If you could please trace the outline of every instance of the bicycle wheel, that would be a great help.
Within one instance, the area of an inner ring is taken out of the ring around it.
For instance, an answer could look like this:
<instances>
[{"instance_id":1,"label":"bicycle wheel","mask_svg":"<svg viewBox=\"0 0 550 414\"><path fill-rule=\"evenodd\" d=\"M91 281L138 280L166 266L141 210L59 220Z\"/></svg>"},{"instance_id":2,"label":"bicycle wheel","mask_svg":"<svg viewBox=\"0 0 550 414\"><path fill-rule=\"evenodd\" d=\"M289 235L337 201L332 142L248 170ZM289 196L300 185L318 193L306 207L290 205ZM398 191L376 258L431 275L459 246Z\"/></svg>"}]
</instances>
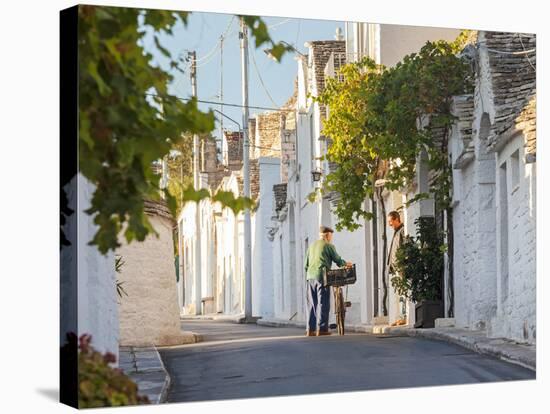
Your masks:
<instances>
[{"instance_id":1,"label":"bicycle wheel","mask_svg":"<svg viewBox=\"0 0 550 414\"><path fill-rule=\"evenodd\" d=\"M343 296L341 286L336 286L338 287L334 287L335 311L336 317L336 321L339 335L344 335L344 330L345 308L345 304L343 300Z\"/></svg>"}]
</instances>

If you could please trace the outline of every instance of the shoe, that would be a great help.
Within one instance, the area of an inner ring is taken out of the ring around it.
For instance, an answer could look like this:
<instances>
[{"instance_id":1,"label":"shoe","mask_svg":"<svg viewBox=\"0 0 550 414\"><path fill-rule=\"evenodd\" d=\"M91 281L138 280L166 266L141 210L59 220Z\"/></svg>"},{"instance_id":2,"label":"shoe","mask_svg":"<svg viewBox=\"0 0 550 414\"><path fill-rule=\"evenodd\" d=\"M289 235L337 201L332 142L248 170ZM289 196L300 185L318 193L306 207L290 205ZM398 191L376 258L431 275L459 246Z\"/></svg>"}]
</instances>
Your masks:
<instances>
[{"instance_id":1,"label":"shoe","mask_svg":"<svg viewBox=\"0 0 550 414\"><path fill-rule=\"evenodd\" d=\"M331 335L331 332L327 331L318 331L317 334L317 336L326 336Z\"/></svg>"},{"instance_id":2,"label":"shoe","mask_svg":"<svg viewBox=\"0 0 550 414\"><path fill-rule=\"evenodd\" d=\"M316 332L306 331L305 337L306 336L316 336Z\"/></svg>"}]
</instances>

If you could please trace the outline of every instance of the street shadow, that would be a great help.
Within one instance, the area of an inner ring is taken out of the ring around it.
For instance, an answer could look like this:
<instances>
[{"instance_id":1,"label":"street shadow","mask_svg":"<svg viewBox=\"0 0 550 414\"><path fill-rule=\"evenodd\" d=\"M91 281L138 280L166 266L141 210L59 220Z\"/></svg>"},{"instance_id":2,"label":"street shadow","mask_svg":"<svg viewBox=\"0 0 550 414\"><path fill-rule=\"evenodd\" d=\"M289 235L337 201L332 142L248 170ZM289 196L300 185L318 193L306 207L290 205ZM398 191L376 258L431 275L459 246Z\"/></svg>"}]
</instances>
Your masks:
<instances>
[{"instance_id":1,"label":"street shadow","mask_svg":"<svg viewBox=\"0 0 550 414\"><path fill-rule=\"evenodd\" d=\"M36 391L43 396L50 400L52 400L55 402L59 402L59 390L57 389L37 389Z\"/></svg>"}]
</instances>

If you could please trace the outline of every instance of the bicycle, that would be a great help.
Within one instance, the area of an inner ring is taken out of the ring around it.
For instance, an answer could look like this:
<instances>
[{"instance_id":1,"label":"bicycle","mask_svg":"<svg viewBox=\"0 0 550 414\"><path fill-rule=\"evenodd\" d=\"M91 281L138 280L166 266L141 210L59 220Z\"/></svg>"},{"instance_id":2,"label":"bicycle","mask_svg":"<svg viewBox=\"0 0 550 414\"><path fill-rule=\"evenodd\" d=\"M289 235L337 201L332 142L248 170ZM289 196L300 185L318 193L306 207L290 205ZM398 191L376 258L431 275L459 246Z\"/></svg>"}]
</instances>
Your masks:
<instances>
[{"instance_id":1,"label":"bicycle","mask_svg":"<svg viewBox=\"0 0 550 414\"><path fill-rule=\"evenodd\" d=\"M329 328L333 329L337 328L339 335L345 335L345 320L346 308L351 307L351 301L344 300L344 296L342 287L346 285L346 299L347 297L347 285L355 283L356 279L356 274L355 263L351 267L347 268L345 267L326 271L324 275L324 282L325 286L332 286L332 288L334 299L334 306L336 318L336 324L331 324Z\"/></svg>"}]
</instances>

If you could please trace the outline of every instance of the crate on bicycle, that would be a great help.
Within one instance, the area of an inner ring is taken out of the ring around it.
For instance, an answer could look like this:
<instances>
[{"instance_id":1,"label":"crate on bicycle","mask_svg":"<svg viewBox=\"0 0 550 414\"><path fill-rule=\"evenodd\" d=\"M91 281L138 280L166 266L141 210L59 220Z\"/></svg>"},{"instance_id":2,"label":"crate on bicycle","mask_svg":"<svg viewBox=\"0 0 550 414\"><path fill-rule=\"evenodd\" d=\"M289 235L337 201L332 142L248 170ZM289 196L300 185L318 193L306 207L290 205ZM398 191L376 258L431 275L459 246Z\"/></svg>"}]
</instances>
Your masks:
<instances>
[{"instance_id":1,"label":"crate on bicycle","mask_svg":"<svg viewBox=\"0 0 550 414\"><path fill-rule=\"evenodd\" d=\"M354 263L351 267L347 268L344 267L342 268L326 270L323 276L323 284L326 286L342 286L350 284L354 284L356 281L356 267Z\"/></svg>"}]
</instances>

